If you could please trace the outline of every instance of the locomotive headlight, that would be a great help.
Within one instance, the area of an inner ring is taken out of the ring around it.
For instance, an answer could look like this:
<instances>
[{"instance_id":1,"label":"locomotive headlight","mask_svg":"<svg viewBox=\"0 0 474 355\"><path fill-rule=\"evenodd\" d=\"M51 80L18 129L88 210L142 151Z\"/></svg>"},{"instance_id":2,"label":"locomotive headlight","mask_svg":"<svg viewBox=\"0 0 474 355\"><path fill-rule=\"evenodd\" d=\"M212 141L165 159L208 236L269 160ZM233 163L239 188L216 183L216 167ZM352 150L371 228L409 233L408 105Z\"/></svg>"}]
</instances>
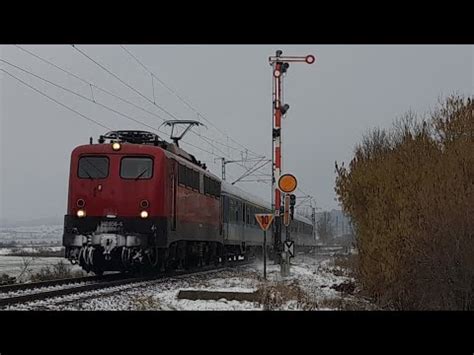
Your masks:
<instances>
[{"instance_id":1,"label":"locomotive headlight","mask_svg":"<svg viewBox=\"0 0 474 355\"><path fill-rule=\"evenodd\" d=\"M86 214L85 210L81 209L80 208L77 212L77 217L82 218L86 216Z\"/></svg>"},{"instance_id":2,"label":"locomotive headlight","mask_svg":"<svg viewBox=\"0 0 474 355\"><path fill-rule=\"evenodd\" d=\"M144 210L142 212L141 210L140 217L143 218L147 218L148 216L148 212Z\"/></svg>"},{"instance_id":3,"label":"locomotive headlight","mask_svg":"<svg viewBox=\"0 0 474 355\"><path fill-rule=\"evenodd\" d=\"M117 151L121 149L121 147L120 143L116 142L115 141L112 145L112 149L115 151Z\"/></svg>"}]
</instances>

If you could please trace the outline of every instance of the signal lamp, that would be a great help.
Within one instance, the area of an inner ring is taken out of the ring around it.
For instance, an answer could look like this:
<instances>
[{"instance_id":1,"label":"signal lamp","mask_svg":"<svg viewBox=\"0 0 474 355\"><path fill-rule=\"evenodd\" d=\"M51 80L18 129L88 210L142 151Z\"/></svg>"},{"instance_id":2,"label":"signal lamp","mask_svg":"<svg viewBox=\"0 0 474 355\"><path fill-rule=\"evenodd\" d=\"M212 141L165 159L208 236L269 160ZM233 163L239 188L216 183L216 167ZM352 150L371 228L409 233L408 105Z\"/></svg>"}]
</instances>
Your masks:
<instances>
[{"instance_id":1,"label":"signal lamp","mask_svg":"<svg viewBox=\"0 0 474 355\"><path fill-rule=\"evenodd\" d=\"M148 217L148 212L144 210L142 212L141 210L140 217L145 219L146 218Z\"/></svg>"},{"instance_id":2,"label":"signal lamp","mask_svg":"<svg viewBox=\"0 0 474 355\"><path fill-rule=\"evenodd\" d=\"M305 57L305 59L306 63L311 64L313 64L315 61L315 57L313 55L309 55Z\"/></svg>"},{"instance_id":3,"label":"signal lamp","mask_svg":"<svg viewBox=\"0 0 474 355\"><path fill-rule=\"evenodd\" d=\"M85 206L85 201L82 199L78 199L76 203L77 207L80 207L81 208Z\"/></svg>"},{"instance_id":4,"label":"signal lamp","mask_svg":"<svg viewBox=\"0 0 474 355\"><path fill-rule=\"evenodd\" d=\"M294 194L290 194L290 206L294 206L296 202L296 196Z\"/></svg>"},{"instance_id":5,"label":"signal lamp","mask_svg":"<svg viewBox=\"0 0 474 355\"><path fill-rule=\"evenodd\" d=\"M274 70L274 73L273 73L276 78L277 78L281 76L281 71L279 70Z\"/></svg>"},{"instance_id":6,"label":"signal lamp","mask_svg":"<svg viewBox=\"0 0 474 355\"><path fill-rule=\"evenodd\" d=\"M282 115L285 115L289 109L291 107L287 104L283 105L280 109Z\"/></svg>"},{"instance_id":7,"label":"signal lamp","mask_svg":"<svg viewBox=\"0 0 474 355\"><path fill-rule=\"evenodd\" d=\"M86 216L86 214L85 210L81 209L80 208L77 212L77 217L82 218Z\"/></svg>"},{"instance_id":8,"label":"signal lamp","mask_svg":"<svg viewBox=\"0 0 474 355\"><path fill-rule=\"evenodd\" d=\"M121 149L121 147L120 143L116 142L115 141L112 145L112 149L115 151L117 151Z\"/></svg>"}]
</instances>

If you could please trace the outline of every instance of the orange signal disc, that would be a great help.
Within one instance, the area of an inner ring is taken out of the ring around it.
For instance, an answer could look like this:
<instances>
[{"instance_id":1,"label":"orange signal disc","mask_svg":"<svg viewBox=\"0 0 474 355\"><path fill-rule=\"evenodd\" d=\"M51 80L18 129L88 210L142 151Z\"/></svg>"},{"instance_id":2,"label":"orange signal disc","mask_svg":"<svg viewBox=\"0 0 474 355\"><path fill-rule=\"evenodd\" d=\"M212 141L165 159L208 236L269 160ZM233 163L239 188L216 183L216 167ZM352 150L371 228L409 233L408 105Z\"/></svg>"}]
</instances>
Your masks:
<instances>
[{"instance_id":1,"label":"orange signal disc","mask_svg":"<svg viewBox=\"0 0 474 355\"><path fill-rule=\"evenodd\" d=\"M280 178L278 182L278 187L279 185L280 190L286 193L290 193L292 192L296 189L297 185L297 182L296 177L290 174L285 174L280 177Z\"/></svg>"}]
</instances>

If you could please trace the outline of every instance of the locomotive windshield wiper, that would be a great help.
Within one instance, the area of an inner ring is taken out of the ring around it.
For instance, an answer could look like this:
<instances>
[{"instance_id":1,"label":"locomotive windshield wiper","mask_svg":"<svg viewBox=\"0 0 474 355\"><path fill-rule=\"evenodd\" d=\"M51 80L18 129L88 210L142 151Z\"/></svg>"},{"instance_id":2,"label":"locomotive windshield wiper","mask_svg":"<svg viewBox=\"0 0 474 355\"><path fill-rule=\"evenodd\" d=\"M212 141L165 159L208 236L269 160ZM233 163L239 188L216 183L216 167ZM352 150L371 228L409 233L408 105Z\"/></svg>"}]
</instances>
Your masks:
<instances>
[{"instance_id":1,"label":"locomotive windshield wiper","mask_svg":"<svg viewBox=\"0 0 474 355\"><path fill-rule=\"evenodd\" d=\"M148 168L144 168L146 169L144 170L136 177L135 176L135 180L137 180L142 176L148 171Z\"/></svg>"},{"instance_id":2,"label":"locomotive windshield wiper","mask_svg":"<svg viewBox=\"0 0 474 355\"><path fill-rule=\"evenodd\" d=\"M81 167L81 168L92 181L94 179L89 173L87 170Z\"/></svg>"},{"instance_id":3,"label":"locomotive windshield wiper","mask_svg":"<svg viewBox=\"0 0 474 355\"><path fill-rule=\"evenodd\" d=\"M99 177L104 177L108 174L106 174L94 164L92 163L91 159L87 159L84 161L88 164L97 171L98 171L100 175ZM90 175L89 173L88 175Z\"/></svg>"}]
</instances>

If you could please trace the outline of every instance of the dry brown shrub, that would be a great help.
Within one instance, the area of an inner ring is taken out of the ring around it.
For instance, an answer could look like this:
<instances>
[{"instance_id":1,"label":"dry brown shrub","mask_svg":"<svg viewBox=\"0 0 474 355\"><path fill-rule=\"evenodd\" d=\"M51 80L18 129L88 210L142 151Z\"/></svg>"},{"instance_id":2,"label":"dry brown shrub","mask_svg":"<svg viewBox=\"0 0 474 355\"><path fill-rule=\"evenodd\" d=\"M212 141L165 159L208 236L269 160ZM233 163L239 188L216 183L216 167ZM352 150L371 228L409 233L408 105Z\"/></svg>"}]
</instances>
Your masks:
<instances>
[{"instance_id":1,"label":"dry brown shrub","mask_svg":"<svg viewBox=\"0 0 474 355\"><path fill-rule=\"evenodd\" d=\"M280 310L287 302L296 301L296 308L300 310L314 310L318 308L317 303L310 298L301 288L296 281L289 283L274 283L264 284L258 288L257 292L260 302L263 306L264 310Z\"/></svg>"},{"instance_id":2,"label":"dry brown shrub","mask_svg":"<svg viewBox=\"0 0 474 355\"><path fill-rule=\"evenodd\" d=\"M358 257L360 257L356 254L350 254L348 255L344 255L335 257L334 262L334 266L340 270L342 270L341 274L339 275L335 273L337 277L338 276L346 276L350 277L357 278L357 273Z\"/></svg>"},{"instance_id":3,"label":"dry brown shrub","mask_svg":"<svg viewBox=\"0 0 474 355\"><path fill-rule=\"evenodd\" d=\"M39 271L35 273L31 273L31 277L30 278L32 282L36 282L43 281L69 278L80 277L84 276L84 272L80 271L72 271L70 265L65 262L61 260L55 264L42 267Z\"/></svg>"},{"instance_id":4,"label":"dry brown shrub","mask_svg":"<svg viewBox=\"0 0 474 355\"><path fill-rule=\"evenodd\" d=\"M426 121L418 121L412 112L398 120L391 131L375 129L364 137L348 167L336 165L336 191L345 212L351 216L357 236L358 257L357 276L363 288L383 306L392 309L425 309L472 310L474 306L474 133L473 103L472 98L450 97L437 108Z\"/></svg>"},{"instance_id":5,"label":"dry brown shrub","mask_svg":"<svg viewBox=\"0 0 474 355\"><path fill-rule=\"evenodd\" d=\"M161 309L161 305L159 301L153 297L148 295L147 296L143 295L136 297L133 300L133 304L135 308L135 310L142 311L148 311L159 310Z\"/></svg>"}]
</instances>

